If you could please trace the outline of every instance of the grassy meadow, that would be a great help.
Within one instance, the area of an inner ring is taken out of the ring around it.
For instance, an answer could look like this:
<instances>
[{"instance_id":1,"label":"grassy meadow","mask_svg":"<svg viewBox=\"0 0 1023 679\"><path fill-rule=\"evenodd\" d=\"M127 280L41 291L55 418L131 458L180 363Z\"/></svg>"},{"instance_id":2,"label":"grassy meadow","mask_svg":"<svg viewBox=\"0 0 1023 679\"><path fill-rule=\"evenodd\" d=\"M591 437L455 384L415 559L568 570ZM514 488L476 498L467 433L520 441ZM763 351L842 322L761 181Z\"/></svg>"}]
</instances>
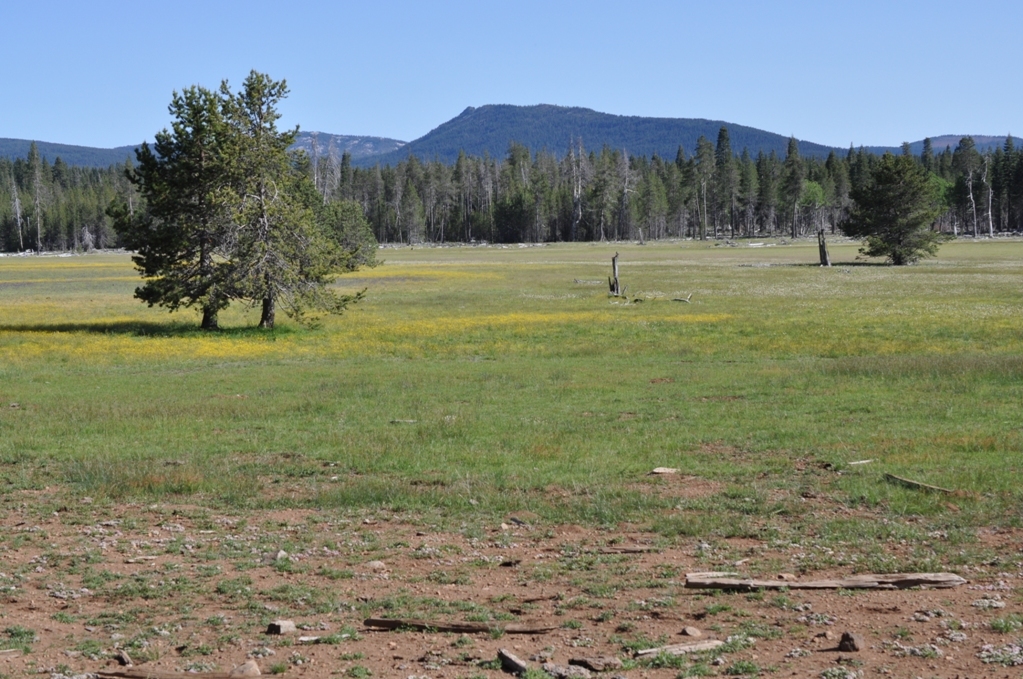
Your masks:
<instances>
[{"instance_id":1,"label":"grassy meadow","mask_svg":"<svg viewBox=\"0 0 1023 679\"><path fill-rule=\"evenodd\" d=\"M1020 524L1023 508L1019 474L1023 460L1023 241L948 243L934 260L899 268L858 262L856 244L831 245L834 268L815 267L816 242L731 247L709 243L581 244L526 247L384 249L384 265L341 278L340 287L369 290L365 302L311 330L288 324L272 333L254 330L259 311L235 306L222 315L223 333L201 334L195 313L149 309L131 297L138 280L126 254L0 258L0 495L12 499L39 488L102 502L171 501L213 507L313 506L338 511L389 512L454 524L490 521L511 510L531 510L547 521L648 527L663 534L790 539L809 532L848 539L918 536L933 530L970 534L976 526ZM630 301L608 299L606 280L616 250ZM959 491L955 496L910 490L885 481L886 472ZM647 476L649 469L677 467L684 480Z\"/></svg>"}]
</instances>

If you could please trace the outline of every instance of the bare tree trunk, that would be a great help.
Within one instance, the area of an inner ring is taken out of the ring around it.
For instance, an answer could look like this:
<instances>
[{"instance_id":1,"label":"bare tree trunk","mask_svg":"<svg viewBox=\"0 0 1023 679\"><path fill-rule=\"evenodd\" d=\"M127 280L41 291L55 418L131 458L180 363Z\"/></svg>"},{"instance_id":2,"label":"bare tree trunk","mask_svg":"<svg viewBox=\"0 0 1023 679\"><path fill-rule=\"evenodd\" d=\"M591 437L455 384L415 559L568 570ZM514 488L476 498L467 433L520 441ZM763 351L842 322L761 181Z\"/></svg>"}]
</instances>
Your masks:
<instances>
[{"instance_id":1,"label":"bare tree trunk","mask_svg":"<svg viewBox=\"0 0 1023 679\"><path fill-rule=\"evenodd\" d=\"M831 266L830 257L827 248L824 229L822 228L817 231L819 247L820 265L829 267Z\"/></svg>"},{"instance_id":2,"label":"bare tree trunk","mask_svg":"<svg viewBox=\"0 0 1023 679\"><path fill-rule=\"evenodd\" d=\"M612 258L613 276L614 277L609 279L609 284L610 294L617 297L621 295L618 273L618 261L619 253L617 252Z\"/></svg>"},{"instance_id":3,"label":"bare tree trunk","mask_svg":"<svg viewBox=\"0 0 1023 679\"><path fill-rule=\"evenodd\" d=\"M967 182L969 197L971 205L971 209L973 228L973 234L974 238L978 237L978 229L976 205L973 189L973 181L972 172L968 173Z\"/></svg>"},{"instance_id":4,"label":"bare tree trunk","mask_svg":"<svg viewBox=\"0 0 1023 679\"><path fill-rule=\"evenodd\" d=\"M992 189L991 185L988 181L989 167L989 161L990 157L986 155L984 158L984 170L983 181L987 188L987 195L988 199L987 203L987 216L989 232L989 237L993 238L992 203Z\"/></svg>"},{"instance_id":5,"label":"bare tree trunk","mask_svg":"<svg viewBox=\"0 0 1023 679\"><path fill-rule=\"evenodd\" d=\"M40 168L37 161L34 174L34 205L36 220L36 249L37 253L42 253L41 233L42 223L41 216L41 183Z\"/></svg>"},{"instance_id":6,"label":"bare tree trunk","mask_svg":"<svg viewBox=\"0 0 1023 679\"><path fill-rule=\"evenodd\" d=\"M17 186L15 182L13 173L10 173L10 180L12 195L13 208L15 216L17 230L19 242L19 252L24 250L22 223L21 205Z\"/></svg>"}]
</instances>

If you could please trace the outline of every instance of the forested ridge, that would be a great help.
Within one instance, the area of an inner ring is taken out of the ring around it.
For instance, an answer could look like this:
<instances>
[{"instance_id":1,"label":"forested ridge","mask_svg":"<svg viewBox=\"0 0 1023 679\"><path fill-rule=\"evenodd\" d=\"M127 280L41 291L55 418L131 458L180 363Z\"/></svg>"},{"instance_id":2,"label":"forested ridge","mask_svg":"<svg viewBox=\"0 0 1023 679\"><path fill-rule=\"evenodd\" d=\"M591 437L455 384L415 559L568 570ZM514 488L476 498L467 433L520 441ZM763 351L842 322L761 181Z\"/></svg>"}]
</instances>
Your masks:
<instances>
[{"instance_id":1,"label":"forested ridge","mask_svg":"<svg viewBox=\"0 0 1023 679\"><path fill-rule=\"evenodd\" d=\"M825 158L803 156L795 139L789 139L785 153L736 151L728 127L721 127L714 142L701 136L693 149L679 146L674 158L636 155L615 148L587 149L579 142L557 154L512 143L503 157L460 154L454 162L424 161L413 155L393 165L355 168L350 154L298 155L295 161L308 171L324 204L347 199L360 204L379 242L530 242L678 238L801 236L821 230L836 231L852 205L851 192L869 181L881 156L864 148L831 153ZM58 157L52 164L33 148L26 159L0 160L0 247L9 252L32 250L79 250L120 245L106 210L116 198L128 204L140 200L125 177L126 164L100 169L73 166ZM952 234L992 235L996 232L1023 231L1023 152L1010 137L996 150L980 152L971 137L963 137L956 146L936 149L927 141L918 155L906 144L902 149L926 169L940 199L940 214L933 228Z\"/></svg>"}]
</instances>

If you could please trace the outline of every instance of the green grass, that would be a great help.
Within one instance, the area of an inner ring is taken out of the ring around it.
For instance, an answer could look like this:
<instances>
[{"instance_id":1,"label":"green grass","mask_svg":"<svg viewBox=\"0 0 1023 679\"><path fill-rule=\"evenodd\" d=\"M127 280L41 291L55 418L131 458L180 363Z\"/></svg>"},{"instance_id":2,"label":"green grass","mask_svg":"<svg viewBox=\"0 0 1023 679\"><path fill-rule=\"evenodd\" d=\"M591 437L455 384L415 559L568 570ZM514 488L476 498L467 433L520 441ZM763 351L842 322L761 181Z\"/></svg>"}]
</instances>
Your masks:
<instances>
[{"instance_id":1,"label":"green grass","mask_svg":"<svg viewBox=\"0 0 1023 679\"><path fill-rule=\"evenodd\" d=\"M668 536L783 538L817 531L847 542L925 537L938 529L967 544L972 525L1020 525L1023 492L1015 481L1023 463L1023 275L1023 242L946 244L937 259L903 269L857 263L854 245L832 245L833 268L814 267L815 245L728 248L698 243L556 245L542 248L385 250L383 267L342 278L343 288L370 288L367 300L348 314L310 330L287 325L273 334L253 330L255 310L232 308L221 319L230 330L212 336L196 332L190 311L171 316L131 300L135 280L127 255L0 259L0 494L56 486L99 501L170 499L233 507L310 506L341 511L382 509L470 524L527 508L545 523L576 522L605 525L637 520ZM881 525L869 518L811 517L804 504L815 499L896 518L923 515L925 523ZM679 499L668 481L644 476L656 466L672 466L716 484L706 495ZM603 285L613 252L621 251L621 280L643 304L614 304ZM884 471L964 492L960 497L925 494L884 482ZM110 598L146 598L127 581L104 588ZM934 549L903 558L926 566ZM438 572L436 583L466 577ZM670 301L692 293L691 304ZM220 594L244 596L238 587Z\"/></svg>"}]
</instances>

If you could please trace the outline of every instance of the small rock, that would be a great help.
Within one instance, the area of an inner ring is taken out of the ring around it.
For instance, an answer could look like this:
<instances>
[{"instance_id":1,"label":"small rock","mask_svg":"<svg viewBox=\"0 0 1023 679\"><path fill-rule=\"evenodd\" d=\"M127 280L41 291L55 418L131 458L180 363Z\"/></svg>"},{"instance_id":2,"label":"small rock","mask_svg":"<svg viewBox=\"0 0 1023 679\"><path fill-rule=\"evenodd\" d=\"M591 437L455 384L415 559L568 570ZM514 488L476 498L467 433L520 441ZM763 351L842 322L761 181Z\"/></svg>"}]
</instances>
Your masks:
<instances>
[{"instance_id":1,"label":"small rock","mask_svg":"<svg viewBox=\"0 0 1023 679\"><path fill-rule=\"evenodd\" d=\"M382 571L387 569L386 565L383 561L375 560L367 563L366 566L368 568L375 571Z\"/></svg>"},{"instance_id":2,"label":"small rock","mask_svg":"<svg viewBox=\"0 0 1023 679\"><path fill-rule=\"evenodd\" d=\"M556 679L590 679L592 673L586 668L579 666L563 666L552 663L543 663L542 670Z\"/></svg>"},{"instance_id":3,"label":"small rock","mask_svg":"<svg viewBox=\"0 0 1023 679\"><path fill-rule=\"evenodd\" d=\"M524 674L529 671L529 665L509 650L503 648L498 650L498 658L504 671L514 674Z\"/></svg>"},{"instance_id":4,"label":"small rock","mask_svg":"<svg viewBox=\"0 0 1023 679\"><path fill-rule=\"evenodd\" d=\"M569 660L569 665L582 667L595 672L601 672L622 669L623 663L619 658L611 656L600 656L602 657L580 658L574 658Z\"/></svg>"},{"instance_id":5,"label":"small rock","mask_svg":"<svg viewBox=\"0 0 1023 679\"><path fill-rule=\"evenodd\" d=\"M695 627L688 626L683 628L681 635L687 636L695 638L699 638L703 636L703 634L701 630Z\"/></svg>"},{"instance_id":6,"label":"small rock","mask_svg":"<svg viewBox=\"0 0 1023 679\"><path fill-rule=\"evenodd\" d=\"M522 526L539 522L540 516L532 512L526 511L520 511L509 515L507 519L509 523L511 523Z\"/></svg>"},{"instance_id":7,"label":"small rock","mask_svg":"<svg viewBox=\"0 0 1023 679\"><path fill-rule=\"evenodd\" d=\"M844 652L857 652L863 650L865 647L865 643L862 636L849 632L844 632L838 646L838 650Z\"/></svg>"},{"instance_id":8,"label":"small rock","mask_svg":"<svg viewBox=\"0 0 1023 679\"><path fill-rule=\"evenodd\" d=\"M293 621L287 620L277 620L270 623L267 628L266 633L272 635L282 635L297 633L297 626Z\"/></svg>"},{"instance_id":9,"label":"small rock","mask_svg":"<svg viewBox=\"0 0 1023 679\"><path fill-rule=\"evenodd\" d=\"M824 638L825 639L829 640L833 640L835 637L834 633L829 630L826 631L818 635L819 636Z\"/></svg>"},{"instance_id":10,"label":"small rock","mask_svg":"<svg viewBox=\"0 0 1023 679\"><path fill-rule=\"evenodd\" d=\"M276 560L278 561L285 560L289 558L289 554L284 550L279 550L277 554L276 555Z\"/></svg>"},{"instance_id":11,"label":"small rock","mask_svg":"<svg viewBox=\"0 0 1023 679\"><path fill-rule=\"evenodd\" d=\"M790 573L778 573L777 579L785 581L794 581L797 579L795 575Z\"/></svg>"},{"instance_id":12,"label":"small rock","mask_svg":"<svg viewBox=\"0 0 1023 679\"><path fill-rule=\"evenodd\" d=\"M677 468L659 467L652 470L649 474L652 475L671 475L676 474L680 471Z\"/></svg>"},{"instance_id":13,"label":"small rock","mask_svg":"<svg viewBox=\"0 0 1023 679\"><path fill-rule=\"evenodd\" d=\"M230 672L229 676L233 678L236 677L251 677L260 676L261 674L259 667L255 660L248 660L248 661L236 667Z\"/></svg>"}]
</instances>

